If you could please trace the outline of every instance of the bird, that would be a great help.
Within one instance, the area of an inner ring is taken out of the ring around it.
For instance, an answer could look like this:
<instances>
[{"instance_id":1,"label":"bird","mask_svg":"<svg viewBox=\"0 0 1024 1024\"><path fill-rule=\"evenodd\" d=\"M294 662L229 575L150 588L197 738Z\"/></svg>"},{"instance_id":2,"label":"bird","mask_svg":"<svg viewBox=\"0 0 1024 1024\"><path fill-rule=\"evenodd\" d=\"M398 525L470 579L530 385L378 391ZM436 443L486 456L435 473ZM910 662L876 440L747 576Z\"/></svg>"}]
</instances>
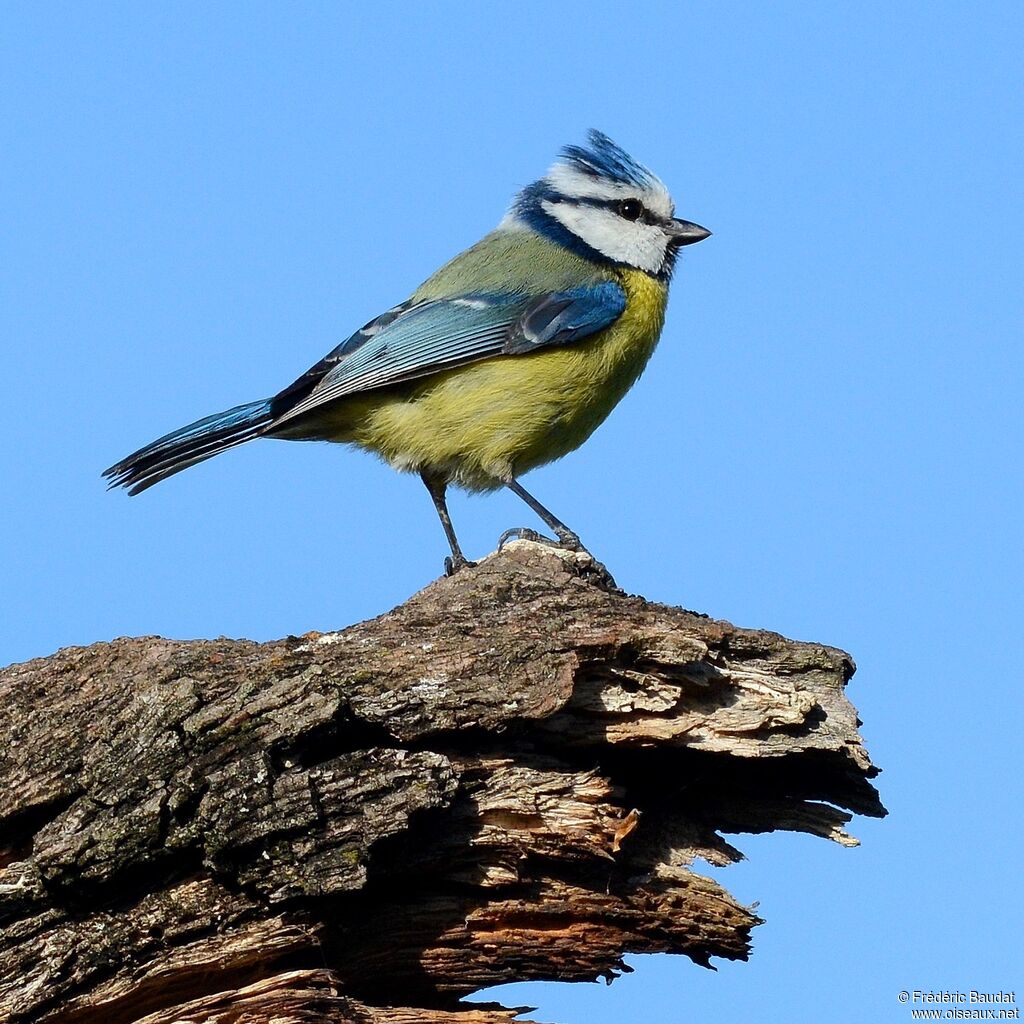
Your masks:
<instances>
[{"instance_id":1,"label":"bird","mask_svg":"<svg viewBox=\"0 0 1024 1024\"><path fill-rule=\"evenodd\" d=\"M708 238L710 230L677 216L665 183L602 132L590 130L583 145L566 145L545 175L517 192L497 228L442 266L406 299L369 321L279 393L201 419L157 439L104 471L108 484L137 494L178 472L256 438L342 442L372 452L399 471L418 472L432 500L451 551L444 564L448 576L472 564L463 553L447 508L450 485L472 492L513 491L555 536L553 540L523 526L504 531L498 548L515 537L586 553L580 537L522 486L521 476L580 447L606 418L643 372L663 330L670 282L680 248Z\"/></svg>"}]
</instances>

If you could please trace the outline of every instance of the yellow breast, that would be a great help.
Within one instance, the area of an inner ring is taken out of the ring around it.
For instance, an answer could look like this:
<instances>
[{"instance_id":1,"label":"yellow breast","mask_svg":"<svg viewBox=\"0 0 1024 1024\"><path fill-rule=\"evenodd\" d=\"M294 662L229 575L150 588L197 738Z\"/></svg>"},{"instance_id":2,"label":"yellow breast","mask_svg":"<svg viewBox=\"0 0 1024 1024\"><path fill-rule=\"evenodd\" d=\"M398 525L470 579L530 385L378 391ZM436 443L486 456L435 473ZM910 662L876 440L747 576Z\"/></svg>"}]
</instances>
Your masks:
<instances>
[{"instance_id":1,"label":"yellow breast","mask_svg":"<svg viewBox=\"0 0 1024 1024\"><path fill-rule=\"evenodd\" d=\"M429 377L392 391L355 396L340 404L329 437L373 450L399 469L430 469L471 490L493 490L509 475L518 475L564 455L581 445L605 418L638 378L654 349L663 326L667 295L666 286L640 271L624 270L617 273L628 299L624 312L612 326L577 344L511 357L497 357Z\"/></svg>"}]
</instances>

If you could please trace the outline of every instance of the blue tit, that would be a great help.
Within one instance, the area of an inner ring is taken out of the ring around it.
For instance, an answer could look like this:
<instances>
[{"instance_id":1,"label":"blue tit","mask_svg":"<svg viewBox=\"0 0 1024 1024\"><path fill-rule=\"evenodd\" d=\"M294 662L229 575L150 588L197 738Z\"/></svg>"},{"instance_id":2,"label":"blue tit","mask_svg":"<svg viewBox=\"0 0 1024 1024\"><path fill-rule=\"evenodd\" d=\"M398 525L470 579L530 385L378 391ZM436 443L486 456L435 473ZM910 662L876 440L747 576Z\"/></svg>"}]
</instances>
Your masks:
<instances>
[{"instance_id":1,"label":"blue tit","mask_svg":"<svg viewBox=\"0 0 1024 1024\"><path fill-rule=\"evenodd\" d=\"M585 146L567 146L545 176L519 192L498 228L440 268L407 299L369 322L275 396L212 415L159 438L106 470L104 477L135 494L186 468L255 438L345 442L376 453L396 469L419 473L429 492L450 545L449 573L467 565L449 516L445 494L450 483L478 493L507 487L524 501L555 535L560 546L583 551L579 537L522 487L520 476L576 449L594 432L638 378L652 354L663 327L670 279L680 247L708 238L709 230L678 217L664 183L603 134L592 130ZM520 528L508 535L539 537Z\"/></svg>"}]
</instances>

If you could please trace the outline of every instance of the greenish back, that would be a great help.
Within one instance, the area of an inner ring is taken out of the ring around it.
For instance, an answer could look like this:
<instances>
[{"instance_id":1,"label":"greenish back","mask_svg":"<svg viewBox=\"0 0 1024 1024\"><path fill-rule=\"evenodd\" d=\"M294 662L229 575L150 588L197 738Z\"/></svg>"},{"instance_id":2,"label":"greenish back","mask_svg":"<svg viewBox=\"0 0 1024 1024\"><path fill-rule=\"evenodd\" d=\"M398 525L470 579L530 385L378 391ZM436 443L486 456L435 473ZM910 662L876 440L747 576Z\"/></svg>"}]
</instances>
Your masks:
<instances>
[{"instance_id":1,"label":"greenish back","mask_svg":"<svg viewBox=\"0 0 1024 1024\"><path fill-rule=\"evenodd\" d=\"M490 292L521 292L529 294L564 290L588 283L616 279L613 270L583 258L529 230L495 230L444 265L416 290L412 298L416 301L475 291Z\"/></svg>"}]
</instances>

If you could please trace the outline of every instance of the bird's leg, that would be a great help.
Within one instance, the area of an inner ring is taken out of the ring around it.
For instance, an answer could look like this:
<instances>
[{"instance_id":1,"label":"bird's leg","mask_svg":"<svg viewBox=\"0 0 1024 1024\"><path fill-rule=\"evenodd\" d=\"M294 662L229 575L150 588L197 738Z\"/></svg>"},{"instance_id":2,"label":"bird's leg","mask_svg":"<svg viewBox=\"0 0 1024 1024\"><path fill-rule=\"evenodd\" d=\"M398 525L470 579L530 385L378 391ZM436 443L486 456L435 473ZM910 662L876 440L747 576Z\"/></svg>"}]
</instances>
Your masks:
<instances>
[{"instance_id":1,"label":"bird's leg","mask_svg":"<svg viewBox=\"0 0 1024 1024\"><path fill-rule=\"evenodd\" d=\"M512 476L504 481L507 487L530 507L558 538L558 546L572 551L586 551L578 536L548 510L528 492ZM508 541L515 538L550 543L550 541L534 531L523 528L514 528L506 531L499 540L499 549Z\"/></svg>"},{"instance_id":2,"label":"bird's leg","mask_svg":"<svg viewBox=\"0 0 1024 1024\"><path fill-rule=\"evenodd\" d=\"M499 539L498 545L499 551L509 540L516 539L529 540L586 554L590 559L590 564L586 572L587 577L607 589L621 592L607 568L584 547L578 535L571 530L510 476L502 482L531 508L555 534L558 539L557 543L527 528L515 528L505 531Z\"/></svg>"},{"instance_id":3,"label":"bird's leg","mask_svg":"<svg viewBox=\"0 0 1024 1024\"><path fill-rule=\"evenodd\" d=\"M462 552L451 521L445 498L447 483L442 477L432 475L426 471L421 471L421 477L432 499L452 552L451 556L445 558L445 576L452 576L461 569L476 564L466 559Z\"/></svg>"}]
</instances>

